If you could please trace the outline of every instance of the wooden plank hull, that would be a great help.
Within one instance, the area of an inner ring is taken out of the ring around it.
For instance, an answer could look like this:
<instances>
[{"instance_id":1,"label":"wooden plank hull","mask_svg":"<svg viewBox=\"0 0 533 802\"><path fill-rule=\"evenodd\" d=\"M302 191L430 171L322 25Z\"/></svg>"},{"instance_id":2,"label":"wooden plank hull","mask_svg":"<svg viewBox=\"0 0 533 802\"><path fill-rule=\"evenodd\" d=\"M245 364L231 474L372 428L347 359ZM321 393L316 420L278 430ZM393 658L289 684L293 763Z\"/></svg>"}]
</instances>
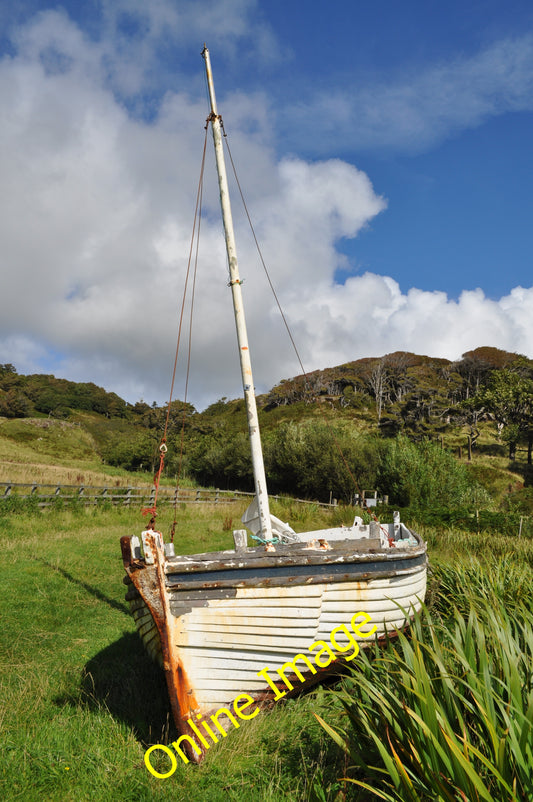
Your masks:
<instances>
[{"instance_id":1,"label":"wooden plank hull","mask_svg":"<svg viewBox=\"0 0 533 802\"><path fill-rule=\"evenodd\" d=\"M186 721L210 715L221 708L229 708L236 697L245 693L264 704L300 690L339 670L357 648L404 626L414 611L420 609L426 590L426 547L416 535L412 545L401 549L376 547L370 542L338 541L328 552L299 544L277 548L275 554L265 553L265 548L246 549L244 553L228 552L166 558L159 533L147 532L143 558L139 558L129 537L121 540L129 590L127 594L140 636L151 654L165 669L174 718L180 733L190 732ZM330 661L313 659L322 642L335 654ZM353 618L359 612L367 615L357 620L361 628L353 630Z\"/></svg>"},{"instance_id":2,"label":"wooden plank hull","mask_svg":"<svg viewBox=\"0 0 533 802\"><path fill-rule=\"evenodd\" d=\"M349 628L352 617L358 612L369 612L372 623L367 624L367 631L377 624L377 636L404 626L405 616L395 602L410 612L418 608L425 594L425 571L421 570L414 575L340 583L331 582L285 588L240 588L235 599L213 600L209 607L194 608L191 612L174 621L171 631L171 643L179 652L186 672L194 681L196 697L201 712L205 715L222 706L229 706L237 694L245 692L253 696L271 696L273 692L258 674L267 666L273 673L300 653L308 654L309 646L319 640L329 642L331 630L343 624ZM309 681L315 677L303 667ZM367 643L361 636L358 643Z\"/></svg>"}]
</instances>

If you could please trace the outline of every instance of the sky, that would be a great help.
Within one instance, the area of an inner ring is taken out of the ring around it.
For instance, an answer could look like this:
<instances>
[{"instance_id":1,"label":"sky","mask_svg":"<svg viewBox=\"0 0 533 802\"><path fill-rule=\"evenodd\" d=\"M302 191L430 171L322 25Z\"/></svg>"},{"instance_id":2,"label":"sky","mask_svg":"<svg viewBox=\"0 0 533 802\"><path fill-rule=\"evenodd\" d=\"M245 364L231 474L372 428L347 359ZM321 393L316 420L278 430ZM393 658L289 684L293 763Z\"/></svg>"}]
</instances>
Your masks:
<instances>
[{"instance_id":1,"label":"sky","mask_svg":"<svg viewBox=\"0 0 533 802\"><path fill-rule=\"evenodd\" d=\"M208 109L202 50L205 41L210 51L218 104L243 192L268 271L307 372L401 349L454 360L470 349L489 345L533 357L533 136L533 4L528 0L378 0L373 3L348 0L91 0L55 4L35 0L0 4L0 363L13 363L19 373L49 373L76 381L94 382L130 401L168 401L182 293L187 266ZM187 399L200 409L220 398L241 395L238 358L211 142L208 138ZM234 192L233 211L256 390L261 392L301 372L257 255L239 196ZM174 396L184 398L186 342L183 337Z\"/></svg>"}]
</instances>

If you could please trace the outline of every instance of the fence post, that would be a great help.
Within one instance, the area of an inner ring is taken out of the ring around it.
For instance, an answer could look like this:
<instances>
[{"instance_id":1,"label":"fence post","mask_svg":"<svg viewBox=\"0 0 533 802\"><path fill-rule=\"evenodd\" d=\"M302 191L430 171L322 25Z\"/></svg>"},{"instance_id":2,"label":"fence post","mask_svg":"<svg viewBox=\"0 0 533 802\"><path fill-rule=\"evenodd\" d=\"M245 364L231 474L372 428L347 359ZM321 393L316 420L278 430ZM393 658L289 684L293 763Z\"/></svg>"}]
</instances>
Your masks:
<instances>
[{"instance_id":1,"label":"fence post","mask_svg":"<svg viewBox=\"0 0 533 802\"><path fill-rule=\"evenodd\" d=\"M39 506L48 506L54 496L59 497L69 502L77 499L88 505L98 505L99 501L112 500L114 505L122 503L126 506L136 504L145 505L149 501L150 506L154 505L156 490L155 485L150 489L149 495L145 495L146 487L137 487L129 486L119 488L126 493L114 495L113 487L91 486L79 485L69 493L69 486L64 487L59 483L55 485L45 485L43 495L38 494L42 485L36 482L20 484L8 481L0 483L0 487L4 487L4 492L0 497L6 498L13 494L13 487L22 488L27 488L28 495L20 495L25 498L35 494L40 500ZM237 491L227 491L216 488L215 490L182 488L176 487L166 495L163 490L161 495L164 500L169 502L173 499L176 504L181 498L182 503L200 502L219 503L249 498L253 493ZM287 499L294 502L311 504L316 503L323 507L337 506L338 500L332 497L332 491L329 504L300 499ZM270 497L275 501L280 501L280 495ZM378 491L374 491L368 497L376 497ZM357 502L358 496L353 494Z\"/></svg>"}]
</instances>

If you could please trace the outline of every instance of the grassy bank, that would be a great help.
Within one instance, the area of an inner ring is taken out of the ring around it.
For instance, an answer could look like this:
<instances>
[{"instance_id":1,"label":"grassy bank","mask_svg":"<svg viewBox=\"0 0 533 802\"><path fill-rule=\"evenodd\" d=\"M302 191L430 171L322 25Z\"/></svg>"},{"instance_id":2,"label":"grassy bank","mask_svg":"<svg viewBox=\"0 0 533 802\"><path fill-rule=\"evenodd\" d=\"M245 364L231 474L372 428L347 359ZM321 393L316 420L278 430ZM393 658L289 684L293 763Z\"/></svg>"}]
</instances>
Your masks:
<instances>
[{"instance_id":1,"label":"grassy bank","mask_svg":"<svg viewBox=\"0 0 533 802\"><path fill-rule=\"evenodd\" d=\"M173 736L165 683L160 672L145 655L124 600L119 542L121 535L138 532L144 522L137 510L81 509L1 516L0 531L3 548L3 609L0 650L1 694L0 701L0 783L4 800L134 800L309 799L313 784L335 785L338 771L331 754L336 750L311 713L321 708L322 690L263 714L216 746L200 768L182 765L171 779L162 782L149 774L142 759L148 744L166 741ZM219 508L184 509L178 536L182 552L231 547L232 536L227 527L243 512L233 505L226 510ZM308 508L294 515L305 527Z\"/></svg>"},{"instance_id":2,"label":"grassy bank","mask_svg":"<svg viewBox=\"0 0 533 802\"><path fill-rule=\"evenodd\" d=\"M0 482L81 484L99 486L109 484L117 486L151 483L153 476L151 472L129 472L123 469L104 464L95 439L85 427L75 423L47 418L13 419L0 418Z\"/></svg>"},{"instance_id":3,"label":"grassy bank","mask_svg":"<svg viewBox=\"0 0 533 802\"><path fill-rule=\"evenodd\" d=\"M3 549L3 589L0 664L2 692L0 699L0 782L5 800L161 800L310 800L375 799L368 791L342 779L345 775L366 783L373 757L368 745L359 749L364 765L354 768L353 754L342 751L314 717L315 712L348 738L345 697L324 687L259 715L211 749L202 767L181 765L169 780L158 780L146 770L142 757L148 745L173 739L166 688L161 674L144 654L125 603L119 537L140 531L144 522L137 509L80 509L0 515L0 533ZM455 603L467 619L470 602L482 597L482 587L490 588L492 608L531 609L532 540L438 530L426 527L435 569L428 600L435 627L446 627L455 620L449 608ZM190 552L231 547L231 530L243 512L238 505L210 507L183 508L177 535L180 551ZM314 508L279 505L272 511L301 530L313 524L341 523L346 511L319 511ZM378 694L386 691L387 676L380 671L377 655L365 662L367 679ZM487 641L493 624L481 619L476 637ZM476 553L486 566L467 567L472 553ZM434 637L427 621L419 639ZM385 732L378 721L373 733L383 739ZM381 792L392 794L385 774ZM371 778L376 790L380 787L378 771ZM353 702L360 682L349 691ZM161 520L164 532L171 521ZM492 796L498 802L512 797ZM392 695L401 700L401 688ZM393 660L406 659L398 652ZM533 774L533 763L525 768ZM459 795L442 798L465 799Z\"/></svg>"}]
</instances>

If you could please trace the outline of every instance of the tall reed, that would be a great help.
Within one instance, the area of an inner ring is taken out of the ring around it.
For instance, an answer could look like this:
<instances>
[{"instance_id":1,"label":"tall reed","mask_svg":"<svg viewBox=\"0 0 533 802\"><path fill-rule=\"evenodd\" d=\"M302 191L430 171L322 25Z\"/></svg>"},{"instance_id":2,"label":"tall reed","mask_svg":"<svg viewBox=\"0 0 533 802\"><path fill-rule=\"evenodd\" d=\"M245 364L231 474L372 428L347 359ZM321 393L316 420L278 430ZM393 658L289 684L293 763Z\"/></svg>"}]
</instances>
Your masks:
<instances>
[{"instance_id":1,"label":"tall reed","mask_svg":"<svg viewBox=\"0 0 533 802\"><path fill-rule=\"evenodd\" d=\"M426 608L414 618L410 631L389 642L385 650L376 646L361 658L339 690L331 692L341 701L346 716L342 727L333 727L321 719L324 728L349 757L354 767L348 780L378 798L398 802L460 801L513 802L533 799L533 618L530 588L523 587L522 600L516 593L520 570L505 563L486 572L473 562L468 569L448 567L441 572L437 603L432 613ZM447 591L469 575L469 582L460 589L459 603L446 605ZM515 594L504 583L505 575L514 582Z\"/></svg>"}]
</instances>

